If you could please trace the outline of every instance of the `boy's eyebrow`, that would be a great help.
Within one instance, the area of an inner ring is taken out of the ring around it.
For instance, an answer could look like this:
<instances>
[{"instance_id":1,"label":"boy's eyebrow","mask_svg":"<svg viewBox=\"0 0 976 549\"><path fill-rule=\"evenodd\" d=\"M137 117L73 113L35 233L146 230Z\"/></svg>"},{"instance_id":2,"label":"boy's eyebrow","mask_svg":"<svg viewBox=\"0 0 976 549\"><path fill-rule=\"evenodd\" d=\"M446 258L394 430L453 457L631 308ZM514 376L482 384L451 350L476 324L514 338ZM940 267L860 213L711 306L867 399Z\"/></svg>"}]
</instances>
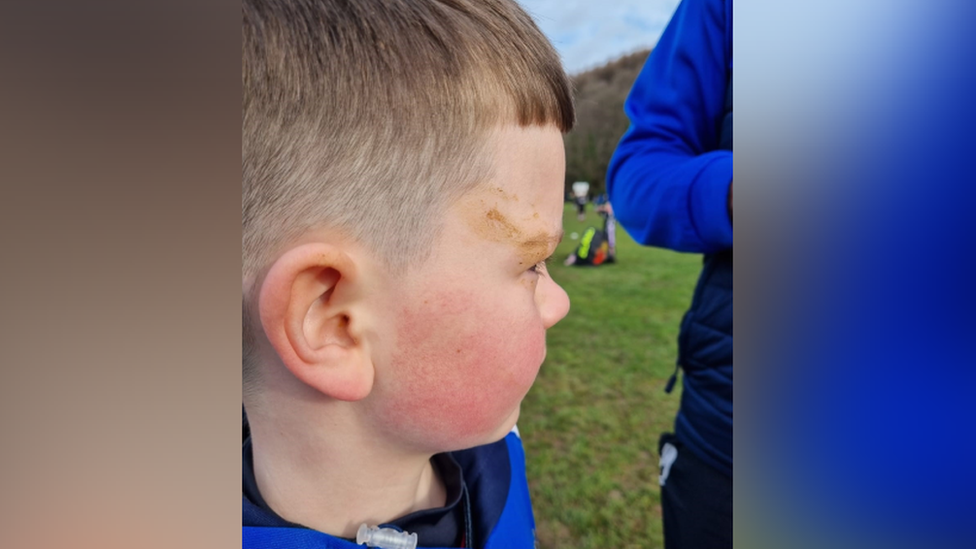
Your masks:
<instances>
[{"instance_id":1,"label":"boy's eyebrow","mask_svg":"<svg viewBox=\"0 0 976 549\"><path fill-rule=\"evenodd\" d=\"M524 253L530 253L537 252L539 253L548 252L549 248L558 245L563 239L565 232L562 228L558 233L541 232L530 238L520 241L518 244L519 249Z\"/></svg>"},{"instance_id":2,"label":"boy's eyebrow","mask_svg":"<svg viewBox=\"0 0 976 549\"><path fill-rule=\"evenodd\" d=\"M559 233L540 232L529 238L522 241L523 244L535 244L544 242L545 243L557 244L562 241L564 234L564 230L560 230Z\"/></svg>"},{"instance_id":3,"label":"boy's eyebrow","mask_svg":"<svg viewBox=\"0 0 976 549\"><path fill-rule=\"evenodd\" d=\"M550 250L563 240L564 230L561 226L558 233L553 233L541 228L531 236L523 237L527 231L524 226L514 224L501 212L495 207L491 207L485 213L468 217L468 221L477 234L491 241L508 243L513 246L524 262L529 261L533 262L550 254ZM537 220L539 216L537 212L533 217ZM480 203L484 208L484 201Z\"/></svg>"}]
</instances>

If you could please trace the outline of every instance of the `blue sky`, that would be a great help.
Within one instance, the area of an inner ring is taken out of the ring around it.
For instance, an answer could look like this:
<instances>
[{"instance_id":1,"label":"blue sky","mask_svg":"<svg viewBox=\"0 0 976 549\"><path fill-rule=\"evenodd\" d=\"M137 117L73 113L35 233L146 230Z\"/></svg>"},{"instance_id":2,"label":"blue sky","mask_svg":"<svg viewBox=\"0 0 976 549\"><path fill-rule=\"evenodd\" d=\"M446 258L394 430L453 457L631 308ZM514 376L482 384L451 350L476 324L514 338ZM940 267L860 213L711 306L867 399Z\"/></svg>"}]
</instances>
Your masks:
<instances>
[{"instance_id":1,"label":"blue sky","mask_svg":"<svg viewBox=\"0 0 976 549\"><path fill-rule=\"evenodd\" d=\"M677 0L517 0L532 16L560 53L567 71L572 74L601 65L610 60L643 48L652 47L658 40L678 3Z\"/></svg>"}]
</instances>

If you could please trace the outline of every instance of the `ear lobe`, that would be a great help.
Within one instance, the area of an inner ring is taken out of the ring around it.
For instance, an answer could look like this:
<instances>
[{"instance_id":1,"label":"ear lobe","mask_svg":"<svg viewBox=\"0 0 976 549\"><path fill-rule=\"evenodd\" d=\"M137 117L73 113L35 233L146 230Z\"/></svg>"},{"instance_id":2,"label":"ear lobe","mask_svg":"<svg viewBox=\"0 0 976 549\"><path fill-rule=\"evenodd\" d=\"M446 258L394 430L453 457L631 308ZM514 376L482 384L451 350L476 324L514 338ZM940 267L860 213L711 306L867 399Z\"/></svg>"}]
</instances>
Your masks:
<instances>
[{"instance_id":1,"label":"ear lobe","mask_svg":"<svg viewBox=\"0 0 976 549\"><path fill-rule=\"evenodd\" d=\"M269 341L284 365L295 378L329 397L349 401L361 400L371 392L374 374L372 362L363 341L351 331L356 309L356 294L353 290L358 282L354 263L350 257L335 247L320 243L311 243L291 249L276 261L261 284L258 305L262 326Z\"/></svg>"}]
</instances>

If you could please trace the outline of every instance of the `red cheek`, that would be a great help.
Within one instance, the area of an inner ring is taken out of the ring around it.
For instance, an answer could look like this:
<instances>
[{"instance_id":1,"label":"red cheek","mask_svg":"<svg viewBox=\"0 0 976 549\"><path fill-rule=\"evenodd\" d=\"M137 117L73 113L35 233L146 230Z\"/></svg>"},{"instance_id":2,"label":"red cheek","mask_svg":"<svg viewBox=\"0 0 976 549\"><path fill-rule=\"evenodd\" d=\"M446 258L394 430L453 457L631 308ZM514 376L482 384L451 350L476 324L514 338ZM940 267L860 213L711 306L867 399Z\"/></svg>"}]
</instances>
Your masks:
<instances>
[{"instance_id":1,"label":"red cheek","mask_svg":"<svg viewBox=\"0 0 976 549\"><path fill-rule=\"evenodd\" d=\"M438 451L462 448L488 442L487 437L504 436L505 422L511 418L536 377L545 353L544 330L536 314L522 302L513 304L493 303L482 295L460 292L439 293L404 310L399 317L397 350L393 357L389 375L392 386L387 386L389 421L402 431L418 437Z\"/></svg>"}]
</instances>

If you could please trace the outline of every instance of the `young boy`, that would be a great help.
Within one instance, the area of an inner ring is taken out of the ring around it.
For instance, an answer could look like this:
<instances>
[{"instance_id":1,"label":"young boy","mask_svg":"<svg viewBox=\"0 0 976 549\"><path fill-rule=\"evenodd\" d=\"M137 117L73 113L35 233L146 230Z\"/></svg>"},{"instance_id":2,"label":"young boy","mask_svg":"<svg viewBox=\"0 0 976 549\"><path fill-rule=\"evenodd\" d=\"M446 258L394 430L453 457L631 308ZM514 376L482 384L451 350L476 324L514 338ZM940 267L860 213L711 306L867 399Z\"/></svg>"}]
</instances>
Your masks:
<instances>
[{"instance_id":1,"label":"young boy","mask_svg":"<svg viewBox=\"0 0 976 549\"><path fill-rule=\"evenodd\" d=\"M545 331L568 313L568 296L546 274L544 262L561 238L564 155L561 133L571 129L574 114L569 85L556 54L529 18L512 0L243 0L243 357L244 403L251 429L243 455L244 547L356 547L360 541L376 547L450 547L533 548L534 526L516 424L519 408L545 356Z\"/></svg>"}]
</instances>

